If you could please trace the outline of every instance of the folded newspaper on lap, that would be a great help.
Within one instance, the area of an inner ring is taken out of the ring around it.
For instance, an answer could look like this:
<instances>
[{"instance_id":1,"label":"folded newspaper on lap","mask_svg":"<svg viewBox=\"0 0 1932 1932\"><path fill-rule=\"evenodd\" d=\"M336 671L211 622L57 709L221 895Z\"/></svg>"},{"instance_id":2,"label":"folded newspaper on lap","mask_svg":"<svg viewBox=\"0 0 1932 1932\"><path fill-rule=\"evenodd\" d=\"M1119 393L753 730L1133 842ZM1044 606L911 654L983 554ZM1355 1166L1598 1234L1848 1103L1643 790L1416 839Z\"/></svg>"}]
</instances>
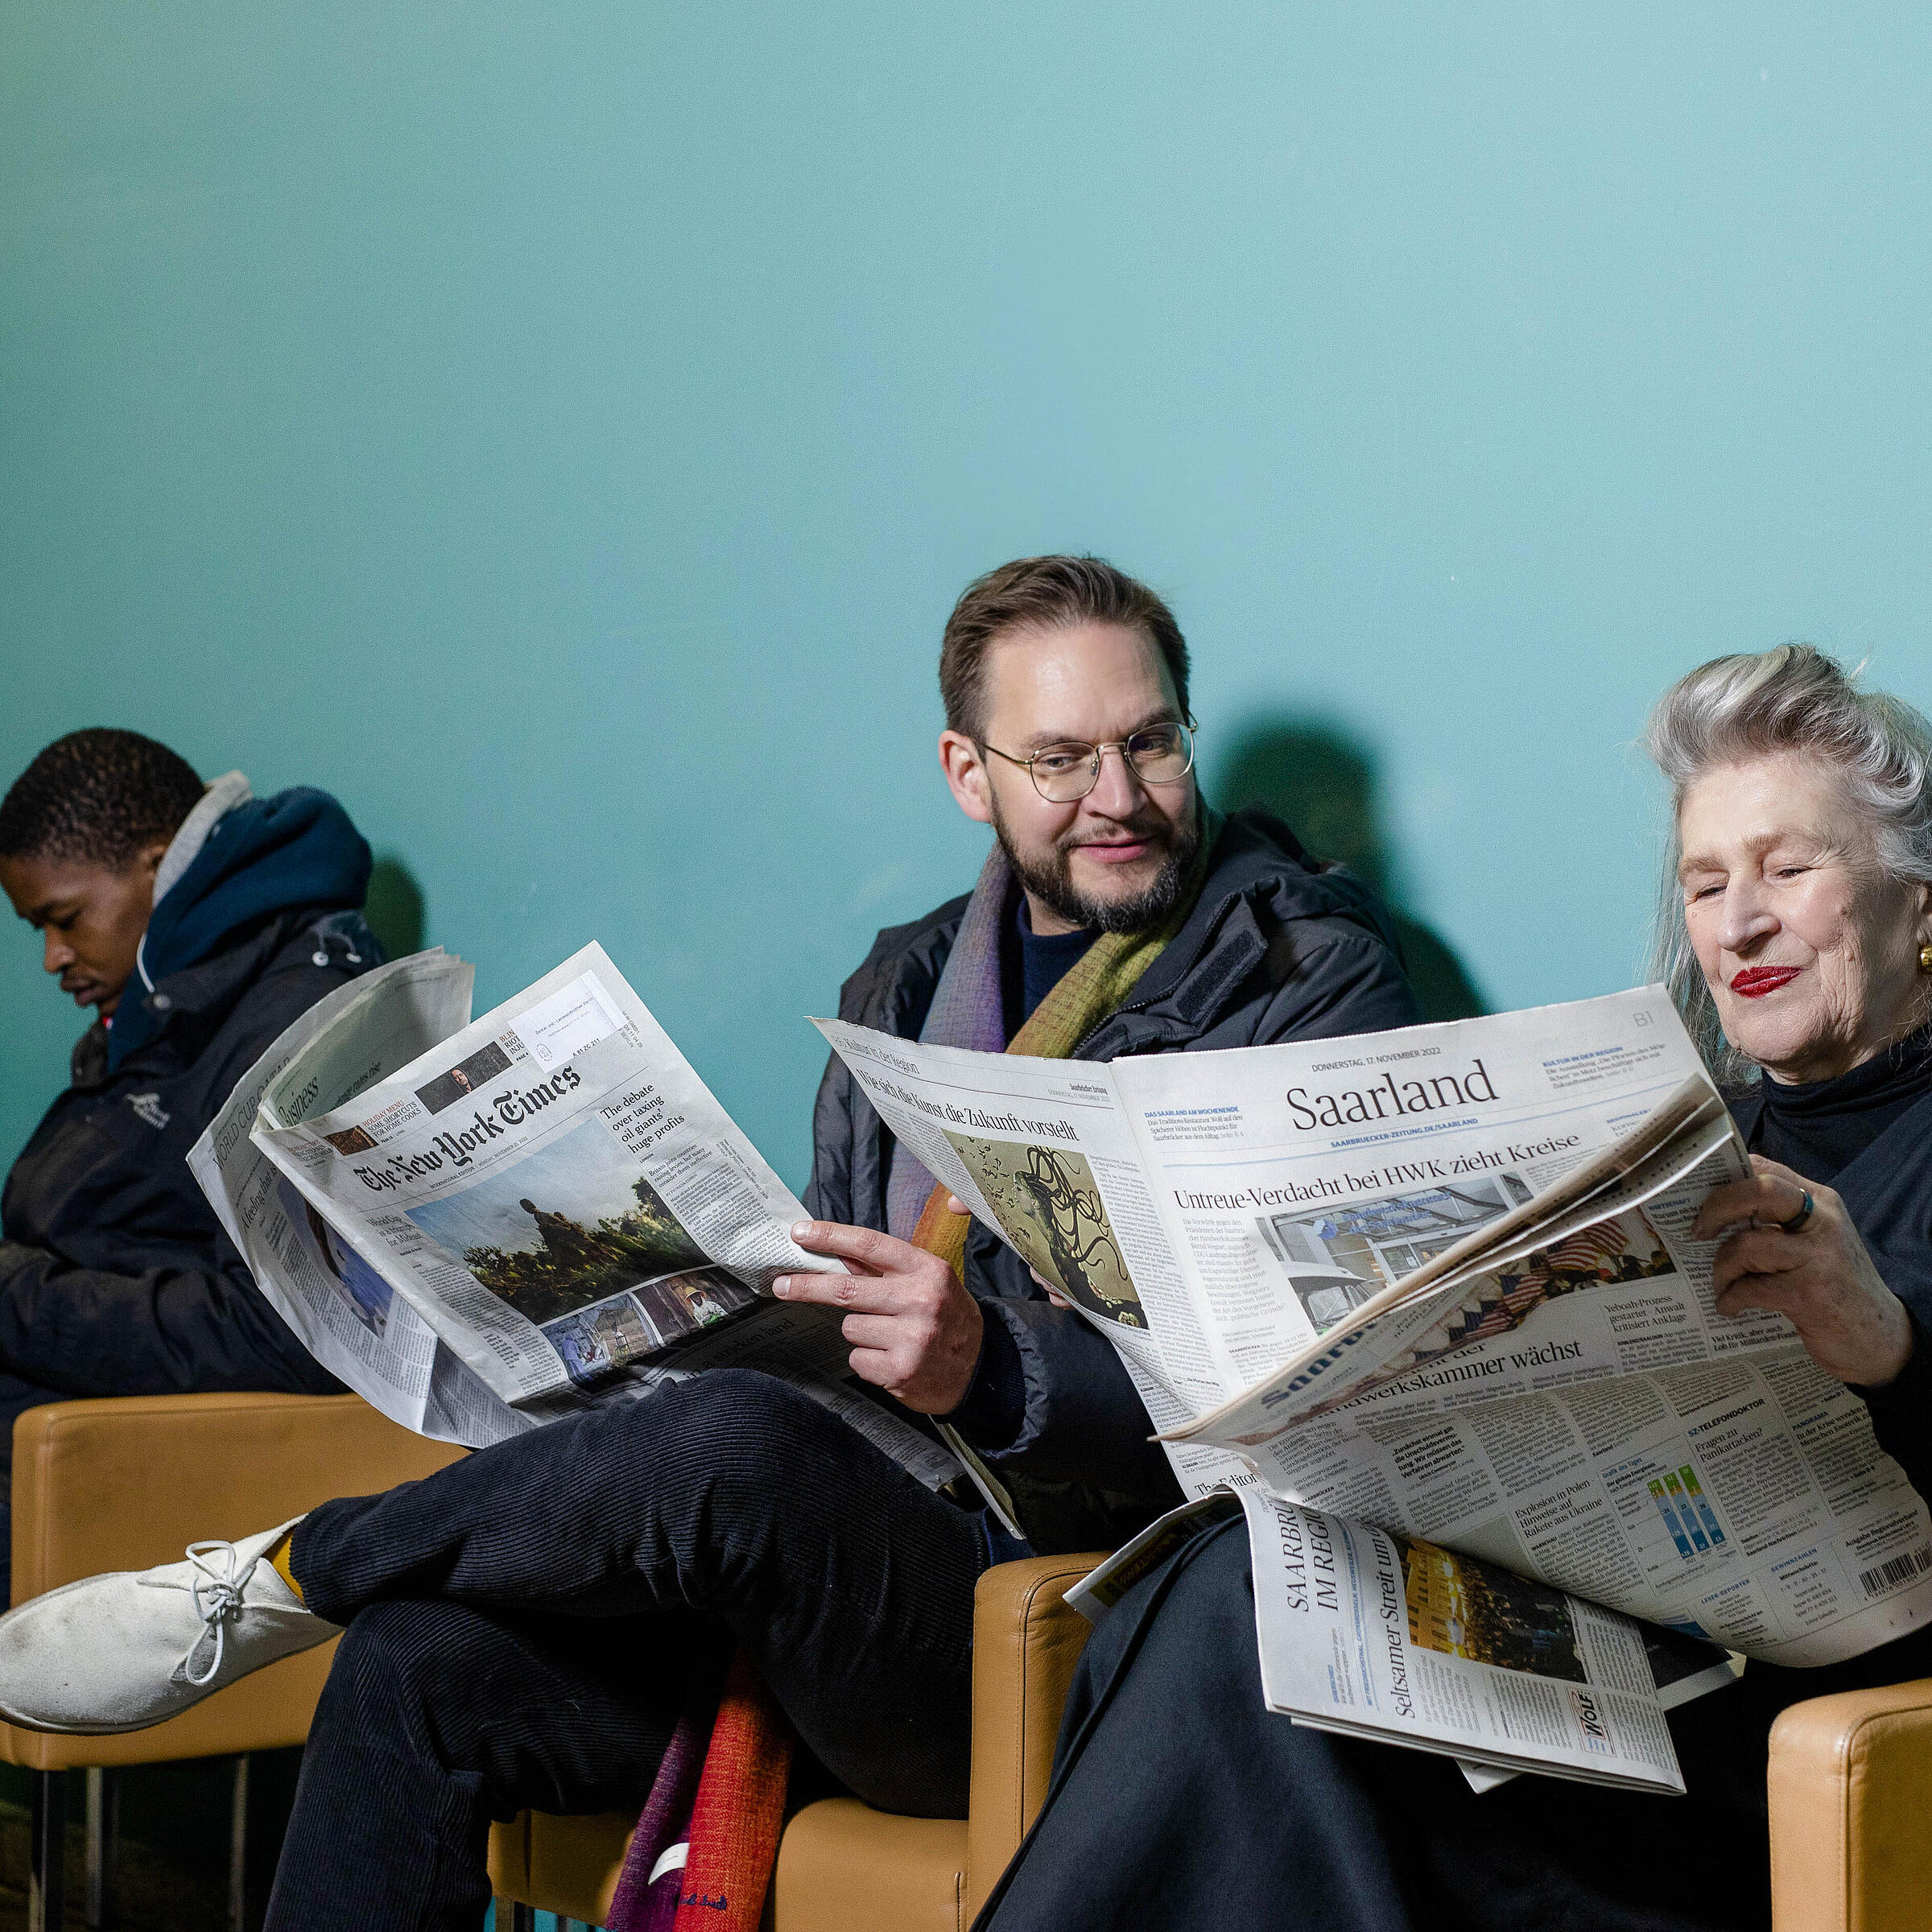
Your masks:
<instances>
[{"instance_id":1,"label":"folded newspaper on lap","mask_svg":"<svg viewBox=\"0 0 1932 1932\"><path fill-rule=\"evenodd\" d=\"M589 946L482 1020L470 1021L473 968L438 950L396 961L338 989L292 1026L246 1076L190 1155L190 1165L267 1298L322 1364L393 1419L419 1433L475 1447L716 1367L754 1368L799 1385L935 1488L960 1473L952 1455L851 1374L836 1311L774 1302L767 1290L776 1274L838 1269L795 1247L788 1232L806 1211L751 1146L599 947Z\"/></svg>"},{"instance_id":2,"label":"folded newspaper on lap","mask_svg":"<svg viewBox=\"0 0 1932 1932\"><path fill-rule=\"evenodd\" d=\"M1190 1495L1231 1488L1248 1508L1264 1678L1271 1703L1306 1722L1371 1732L1490 1765L1682 1790L1666 1732L1632 1714L1662 1703L1632 1662L1658 1641L1630 1619L1779 1665L1823 1665L1863 1653L1932 1617L1932 1518L1873 1435L1864 1402L1814 1364L1783 1316L1715 1314L1710 1243L1689 1232L1705 1195L1750 1171L1743 1145L1662 988L1653 987L1588 1001L1382 1034L1095 1063L976 1054L818 1022L892 1131L1039 1274L1113 1340ZM1312 1534L1339 1567L1320 1592L1294 1566ZM1352 1675L1319 1614L1327 1606L1356 1634Z\"/></svg>"},{"instance_id":3,"label":"folded newspaper on lap","mask_svg":"<svg viewBox=\"0 0 1932 1932\"><path fill-rule=\"evenodd\" d=\"M1454 1755L1479 1791L1525 1769L1637 1790L1679 1793L1684 1789L1663 1715L1678 1704L1732 1682L1741 1662L1703 1638L1628 1618L1484 1560L1400 1534L1282 1501L1251 1484L1237 1496L1224 1489L1172 1512L1068 1592L1067 1601L1097 1624L1136 1582L1204 1531L1244 1514L1253 1569L1263 1693L1269 1708L1315 1728Z\"/></svg>"}]
</instances>

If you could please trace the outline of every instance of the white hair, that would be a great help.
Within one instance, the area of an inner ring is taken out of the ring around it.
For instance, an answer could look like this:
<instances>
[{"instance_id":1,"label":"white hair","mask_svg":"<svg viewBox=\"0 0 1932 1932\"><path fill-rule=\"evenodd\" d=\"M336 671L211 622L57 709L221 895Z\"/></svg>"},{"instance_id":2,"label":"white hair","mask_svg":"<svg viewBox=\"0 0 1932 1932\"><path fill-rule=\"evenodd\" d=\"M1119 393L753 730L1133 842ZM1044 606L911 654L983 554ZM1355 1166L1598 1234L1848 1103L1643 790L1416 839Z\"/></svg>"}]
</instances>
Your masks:
<instances>
[{"instance_id":1,"label":"white hair","mask_svg":"<svg viewBox=\"0 0 1932 1932\"><path fill-rule=\"evenodd\" d=\"M1651 974L1666 983L1706 1062L1723 1084L1736 1087L1757 1077L1757 1065L1725 1039L1711 993L1690 946L1678 870L1682 852L1676 823L1687 790L1719 766L1785 751L1820 758L1833 770L1846 799L1872 833L1880 872L1895 883L1932 885L1932 800L1926 782L1932 768L1932 724L1913 707L1887 694L1857 689L1856 676L1810 645L1788 643L1764 652L1720 656L1692 671L1664 694L1653 710L1643 742L1672 786L1673 826L1663 870L1653 945Z\"/></svg>"}]
</instances>

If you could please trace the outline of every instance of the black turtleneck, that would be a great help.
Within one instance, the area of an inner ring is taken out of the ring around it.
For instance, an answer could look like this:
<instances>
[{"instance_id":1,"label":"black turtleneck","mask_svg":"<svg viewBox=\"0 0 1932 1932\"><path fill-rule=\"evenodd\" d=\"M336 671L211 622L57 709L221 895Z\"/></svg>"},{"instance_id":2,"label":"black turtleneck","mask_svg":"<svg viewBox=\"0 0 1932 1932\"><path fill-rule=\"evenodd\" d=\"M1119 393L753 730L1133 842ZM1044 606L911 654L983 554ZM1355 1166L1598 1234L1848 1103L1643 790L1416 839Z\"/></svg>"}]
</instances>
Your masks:
<instances>
[{"instance_id":1,"label":"black turtleneck","mask_svg":"<svg viewBox=\"0 0 1932 1932\"><path fill-rule=\"evenodd\" d=\"M1932 1029L1927 1027L1843 1075L1822 1081L1785 1084L1765 1077L1757 1091L1763 1108L1750 1137L1751 1150L1827 1185L1909 1108L1932 1094Z\"/></svg>"},{"instance_id":2,"label":"black turtleneck","mask_svg":"<svg viewBox=\"0 0 1932 1932\"><path fill-rule=\"evenodd\" d=\"M1006 943L1002 947L1002 985L1008 1037L1012 1038L1066 973L1084 956L1099 935L1092 929L1081 929L1063 935L1036 935L1031 923L1029 904L1023 893L1016 893L1012 903Z\"/></svg>"},{"instance_id":3,"label":"black turtleneck","mask_svg":"<svg viewBox=\"0 0 1932 1932\"><path fill-rule=\"evenodd\" d=\"M1930 1026L1835 1080L1783 1085L1766 1077L1735 1108L1752 1150L1785 1164L1805 1179L1836 1189L1886 1285L1903 1300L1913 1327L1913 1350L1899 1376L1884 1386L1855 1389L1866 1402L1880 1446L1898 1462L1922 1496L1932 1493L1932 1042ZM1932 1629L1901 1641L1919 1645L1909 1663L1886 1664L1889 1649L1842 1668L1853 1675L1867 1667L1885 1674L1858 1682L1891 1682L1932 1670ZM1860 1159L1881 1137L1896 1127L1883 1160ZM1922 1126L1904 1131L1915 1108Z\"/></svg>"}]
</instances>

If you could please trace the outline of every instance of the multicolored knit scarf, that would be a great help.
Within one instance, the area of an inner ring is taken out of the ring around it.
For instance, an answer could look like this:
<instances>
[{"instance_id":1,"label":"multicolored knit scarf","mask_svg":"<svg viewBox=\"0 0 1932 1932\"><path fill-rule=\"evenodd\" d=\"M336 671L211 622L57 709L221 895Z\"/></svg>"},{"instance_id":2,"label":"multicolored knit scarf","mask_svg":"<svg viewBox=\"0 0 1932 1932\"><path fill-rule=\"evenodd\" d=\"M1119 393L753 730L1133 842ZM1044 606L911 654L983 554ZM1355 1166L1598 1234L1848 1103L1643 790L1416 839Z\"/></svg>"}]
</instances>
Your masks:
<instances>
[{"instance_id":1,"label":"multicolored knit scarf","mask_svg":"<svg viewBox=\"0 0 1932 1932\"><path fill-rule=\"evenodd\" d=\"M1117 1009L1191 914L1206 880L1222 821L1203 804L1200 842L1176 906L1160 927L1138 932L1102 934L1053 988L1009 1042L1006 1038L1000 944L1017 881L1001 847L996 842L982 869L919 1036L923 1042L1050 1058L1067 1057L1096 1026ZM895 1147L887 1192L888 1231L944 1258L961 1276L969 1219L946 1211L948 1193L903 1146Z\"/></svg>"},{"instance_id":2,"label":"multicolored knit scarf","mask_svg":"<svg viewBox=\"0 0 1932 1932\"><path fill-rule=\"evenodd\" d=\"M782 1823L794 1740L782 1711L741 1648L735 1654L712 1715L709 1690L696 1692L682 1714L629 1846L607 1922L613 1932L758 1932Z\"/></svg>"},{"instance_id":3,"label":"multicolored knit scarf","mask_svg":"<svg viewBox=\"0 0 1932 1932\"><path fill-rule=\"evenodd\" d=\"M708 1724L708 1693L698 1692L681 1717L630 1843L608 1922L611 1932L757 1932L781 1834L793 1739L782 1712L741 1648L735 1656ZM1001 847L996 843L981 871L919 1037L927 1042L1053 1058L1065 1057L1125 1000L1189 917L1207 877L1220 819L1202 806L1202 839L1178 904L1159 927L1137 933L1103 934L1057 984L1009 1042L1005 1037L1000 944L1017 881ZM897 1149L888 1187L889 1231L943 1258L961 1276L969 1218L947 1212L949 1191L902 1148Z\"/></svg>"}]
</instances>

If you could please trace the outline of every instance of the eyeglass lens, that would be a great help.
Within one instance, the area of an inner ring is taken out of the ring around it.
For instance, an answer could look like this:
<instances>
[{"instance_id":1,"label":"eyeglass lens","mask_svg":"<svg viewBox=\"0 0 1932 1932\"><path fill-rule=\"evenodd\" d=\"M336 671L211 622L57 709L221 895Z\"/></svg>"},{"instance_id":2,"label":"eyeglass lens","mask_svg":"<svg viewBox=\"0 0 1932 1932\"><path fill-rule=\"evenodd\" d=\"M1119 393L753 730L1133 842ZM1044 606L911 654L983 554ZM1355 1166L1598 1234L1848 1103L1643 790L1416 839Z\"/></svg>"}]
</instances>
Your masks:
<instances>
[{"instance_id":1,"label":"eyeglass lens","mask_svg":"<svg viewBox=\"0 0 1932 1932\"><path fill-rule=\"evenodd\" d=\"M1071 802L1086 795L1097 783L1101 748L1075 741L1048 746L1029 761L1034 782L1043 797L1055 803ZM1134 734L1125 742L1125 760L1143 782L1158 784L1175 782L1187 774L1192 762L1191 737L1184 725L1174 724L1152 727Z\"/></svg>"}]
</instances>

